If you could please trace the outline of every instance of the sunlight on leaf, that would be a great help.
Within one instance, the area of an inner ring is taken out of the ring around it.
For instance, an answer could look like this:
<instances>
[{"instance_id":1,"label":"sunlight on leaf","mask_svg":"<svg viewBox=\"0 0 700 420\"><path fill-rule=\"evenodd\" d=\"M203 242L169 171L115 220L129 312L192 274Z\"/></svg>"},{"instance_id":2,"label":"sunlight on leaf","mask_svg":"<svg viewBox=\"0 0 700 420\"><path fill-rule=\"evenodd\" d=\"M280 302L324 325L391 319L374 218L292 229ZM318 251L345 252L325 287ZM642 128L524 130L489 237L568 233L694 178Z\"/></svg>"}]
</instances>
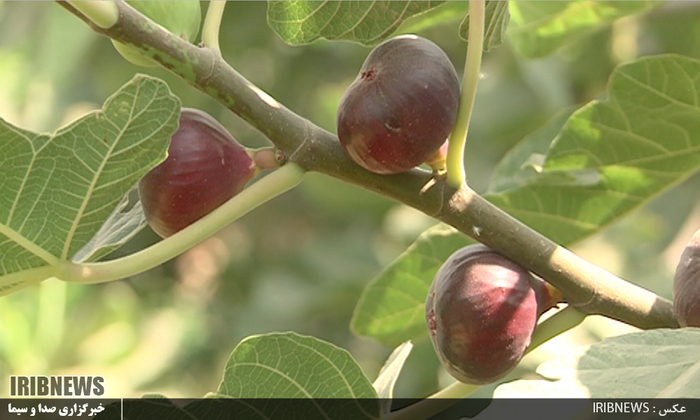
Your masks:
<instances>
[{"instance_id":1,"label":"sunlight on leaf","mask_svg":"<svg viewBox=\"0 0 700 420\"><path fill-rule=\"evenodd\" d=\"M404 21L401 25L397 32L409 34L414 34L418 32L435 26L446 25L463 21L469 10L469 3L465 1L448 1L443 4L428 11L414 16Z\"/></svg>"},{"instance_id":2,"label":"sunlight on leaf","mask_svg":"<svg viewBox=\"0 0 700 420\"><path fill-rule=\"evenodd\" d=\"M409 340L394 349L382 368L379 373L373 384L379 398L382 399L382 413L386 414L391 411L391 400L393 397L393 391L397 380L402 370L404 364L411 352L413 345Z\"/></svg>"},{"instance_id":3,"label":"sunlight on leaf","mask_svg":"<svg viewBox=\"0 0 700 420\"><path fill-rule=\"evenodd\" d=\"M497 165L488 188L488 194L493 194L522 186L542 172L548 150L553 140L561 130L575 110L569 109L560 112L543 126L526 137L506 153Z\"/></svg>"},{"instance_id":4,"label":"sunlight on leaf","mask_svg":"<svg viewBox=\"0 0 700 420\"><path fill-rule=\"evenodd\" d=\"M700 329L685 328L676 330L658 329L609 338L595 344L579 349L575 354L543 363L536 371L546 379L514 381L497 387L494 397L499 398L549 398L553 397L588 398L700 398L700 388L690 385L700 383Z\"/></svg>"},{"instance_id":5,"label":"sunlight on leaf","mask_svg":"<svg viewBox=\"0 0 700 420\"><path fill-rule=\"evenodd\" d=\"M513 1L510 8L511 22L508 31L509 40L518 52L525 57L530 58L542 57L600 28L602 24L610 23L624 16L645 12L664 2L656 1Z\"/></svg>"},{"instance_id":6,"label":"sunlight on leaf","mask_svg":"<svg viewBox=\"0 0 700 420\"><path fill-rule=\"evenodd\" d=\"M368 45L376 44L391 35L401 24L404 20L428 11L446 2L443 1L406 1L372 2L308 1L269 1L267 16L269 26L287 43L293 45L307 44L321 38L332 40L346 40Z\"/></svg>"},{"instance_id":7,"label":"sunlight on leaf","mask_svg":"<svg viewBox=\"0 0 700 420\"><path fill-rule=\"evenodd\" d=\"M678 56L667 55L644 58L619 67L611 77L608 88L608 99L591 103L575 112L552 142L540 174L521 176L512 171L510 178L494 180L500 185L511 184L513 189L487 195L489 200L542 234L563 245L569 245L591 235L694 174L700 166L700 61ZM551 181L568 174L582 182L570 184ZM585 171L593 171L600 175L598 179Z\"/></svg>"}]
</instances>

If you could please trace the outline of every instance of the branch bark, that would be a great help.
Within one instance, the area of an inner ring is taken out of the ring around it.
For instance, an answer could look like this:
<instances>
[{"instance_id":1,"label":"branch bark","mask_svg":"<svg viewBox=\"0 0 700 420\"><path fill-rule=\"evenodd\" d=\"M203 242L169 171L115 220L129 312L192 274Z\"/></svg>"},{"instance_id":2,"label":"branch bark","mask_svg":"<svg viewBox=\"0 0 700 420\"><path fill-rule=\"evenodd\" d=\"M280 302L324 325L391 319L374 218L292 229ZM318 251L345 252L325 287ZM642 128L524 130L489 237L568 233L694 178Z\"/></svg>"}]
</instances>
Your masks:
<instances>
[{"instance_id":1,"label":"branch bark","mask_svg":"<svg viewBox=\"0 0 700 420\"><path fill-rule=\"evenodd\" d=\"M477 194L466 185L458 189L448 186L445 177L435 179L432 173L416 169L397 175L379 175L368 172L353 162L344 151L336 136L289 110L247 80L224 61L216 51L193 45L169 33L123 2L118 2L119 18L118 23L107 29L97 26L66 2L57 2L86 22L95 32L141 49L144 53L201 91L215 98L268 137L285 156L308 171L316 171L360 186L408 205L450 225L519 263L560 289L571 305L586 313L604 315L644 329L664 327L677 328L678 324L673 315L671 302L649 291L617 277L584 260L513 218Z\"/></svg>"}]
</instances>

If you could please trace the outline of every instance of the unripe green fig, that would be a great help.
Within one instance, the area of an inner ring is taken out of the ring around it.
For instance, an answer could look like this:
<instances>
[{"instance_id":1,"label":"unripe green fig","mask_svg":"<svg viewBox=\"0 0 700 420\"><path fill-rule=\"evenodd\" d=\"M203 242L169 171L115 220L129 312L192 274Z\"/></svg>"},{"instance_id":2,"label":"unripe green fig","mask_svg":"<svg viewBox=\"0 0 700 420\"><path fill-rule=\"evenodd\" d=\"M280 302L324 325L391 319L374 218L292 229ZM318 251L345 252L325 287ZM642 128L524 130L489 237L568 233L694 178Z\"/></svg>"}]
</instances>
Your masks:
<instances>
[{"instance_id":1,"label":"unripe green fig","mask_svg":"<svg viewBox=\"0 0 700 420\"><path fill-rule=\"evenodd\" d=\"M545 283L514 262L483 245L478 244L465 247L452 254L441 267L432 283L426 304L426 319L430 336L439 359L447 371L459 381L469 384L485 384L494 382L504 377L518 364L530 343L539 315L556 304Z\"/></svg>"},{"instance_id":2,"label":"unripe green fig","mask_svg":"<svg viewBox=\"0 0 700 420\"><path fill-rule=\"evenodd\" d=\"M675 272L673 288L673 304L674 314L677 320L682 327L700 327L700 229L692 237L688 243L681 256Z\"/></svg>"},{"instance_id":3,"label":"unripe green fig","mask_svg":"<svg viewBox=\"0 0 700 420\"><path fill-rule=\"evenodd\" d=\"M404 172L423 163L437 152L444 143L452 130L456 120L460 94L459 80L451 62L442 49L431 41L418 36L408 35L387 40L375 47L367 57L357 77L345 93L340 103L337 116L337 134L342 145L352 159L367 170L381 174L388 174Z\"/></svg>"},{"instance_id":4,"label":"unripe green fig","mask_svg":"<svg viewBox=\"0 0 700 420\"><path fill-rule=\"evenodd\" d=\"M199 1L136 1L128 0L127 3L143 14L162 26L170 32L180 37L189 41L194 41L199 31L201 22L201 10ZM145 67L156 67L158 64L150 58L144 55L137 49L131 46L112 40L113 44L119 53L126 59L134 64Z\"/></svg>"},{"instance_id":5,"label":"unripe green fig","mask_svg":"<svg viewBox=\"0 0 700 420\"><path fill-rule=\"evenodd\" d=\"M138 187L140 199L148 223L156 233L165 238L188 226L203 217L240 192L257 173L255 164L246 149L238 143L224 127L208 114L196 109L182 108L178 129L172 138L168 151L167 159L147 173L140 181Z\"/></svg>"}]
</instances>

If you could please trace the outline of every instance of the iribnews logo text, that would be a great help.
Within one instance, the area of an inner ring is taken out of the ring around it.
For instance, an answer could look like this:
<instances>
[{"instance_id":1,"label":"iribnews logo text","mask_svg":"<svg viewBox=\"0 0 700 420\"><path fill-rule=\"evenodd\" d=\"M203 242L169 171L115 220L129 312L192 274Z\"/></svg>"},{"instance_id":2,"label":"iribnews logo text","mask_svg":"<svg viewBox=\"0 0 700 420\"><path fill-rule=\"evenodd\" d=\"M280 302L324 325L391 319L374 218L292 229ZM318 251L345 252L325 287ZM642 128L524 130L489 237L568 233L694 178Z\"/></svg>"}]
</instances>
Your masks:
<instances>
[{"instance_id":1,"label":"iribnews logo text","mask_svg":"<svg viewBox=\"0 0 700 420\"><path fill-rule=\"evenodd\" d=\"M10 378L10 397L44 397L48 396L55 397L76 396L83 397L104 395L105 389L103 376L34 376L12 375Z\"/></svg>"}]
</instances>

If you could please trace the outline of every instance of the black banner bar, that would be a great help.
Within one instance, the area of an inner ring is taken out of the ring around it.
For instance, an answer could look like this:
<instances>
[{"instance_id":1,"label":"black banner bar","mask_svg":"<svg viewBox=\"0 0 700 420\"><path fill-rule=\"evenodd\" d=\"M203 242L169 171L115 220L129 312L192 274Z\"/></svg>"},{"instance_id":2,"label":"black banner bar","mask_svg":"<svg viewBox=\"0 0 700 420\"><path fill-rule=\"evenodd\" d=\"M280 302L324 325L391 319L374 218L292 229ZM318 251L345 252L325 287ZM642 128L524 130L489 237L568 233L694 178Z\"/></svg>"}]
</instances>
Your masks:
<instances>
[{"instance_id":1,"label":"black banner bar","mask_svg":"<svg viewBox=\"0 0 700 420\"><path fill-rule=\"evenodd\" d=\"M473 418L480 420L639 420L663 419L674 420L700 420L700 399L627 399L505 399L419 400L399 399L391 400L392 413L382 415L380 411L388 401L364 399L188 399L102 399L19 398L15 399L0 399L0 420L29 419L53 420L77 417L104 420L312 420L320 419L331 420L391 419L399 411L401 420L465 420Z\"/></svg>"}]
</instances>

